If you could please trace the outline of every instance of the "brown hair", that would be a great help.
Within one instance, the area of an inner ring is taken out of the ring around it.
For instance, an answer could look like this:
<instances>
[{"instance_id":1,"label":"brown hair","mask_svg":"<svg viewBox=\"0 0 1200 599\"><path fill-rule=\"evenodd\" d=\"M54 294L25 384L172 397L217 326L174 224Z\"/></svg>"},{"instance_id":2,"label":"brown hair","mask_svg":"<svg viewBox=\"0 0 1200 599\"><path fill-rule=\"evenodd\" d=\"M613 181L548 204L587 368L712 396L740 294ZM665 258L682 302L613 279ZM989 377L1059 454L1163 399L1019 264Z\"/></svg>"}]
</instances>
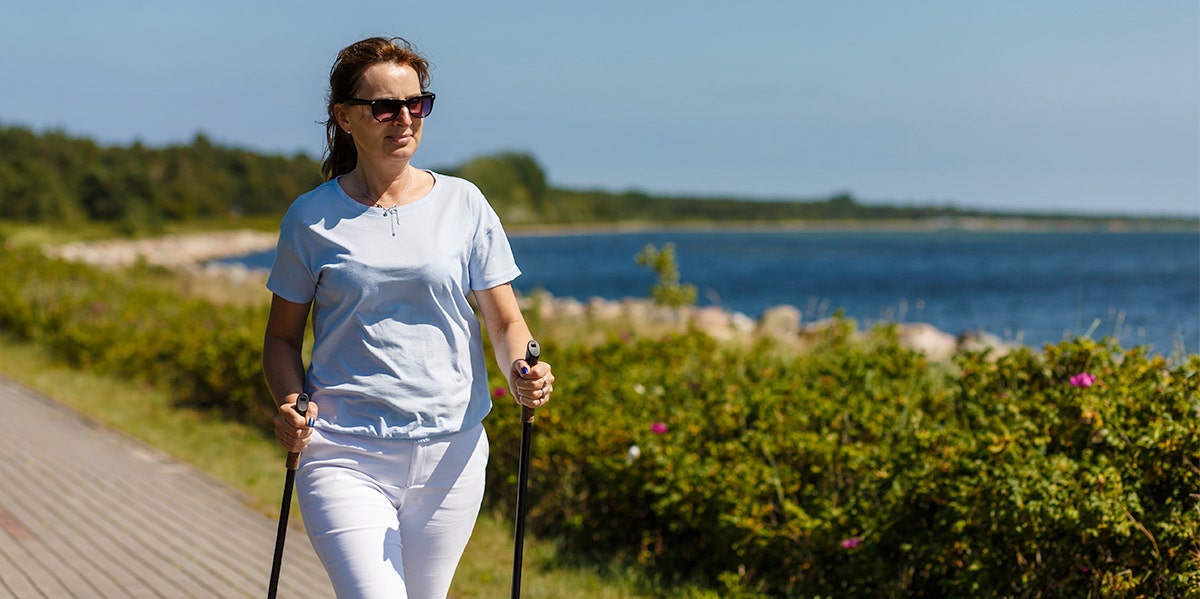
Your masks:
<instances>
[{"instance_id":1,"label":"brown hair","mask_svg":"<svg viewBox=\"0 0 1200 599\"><path fill-rule=\"evenodd\" d=\"M411 67L417 73L422 90L426 90L430 81L428 61L405 39L398 37L389 38L371 37L354 43L340 51L330 71L330 84L327 105L326 135L328 152L321 168L324 179L329 180L353 170L357 161L357 151L351 136L338 126L334 113L334 106L353 97L358 84L365 70L377 64L390 62Z\"/></svg>"}]
</instances>

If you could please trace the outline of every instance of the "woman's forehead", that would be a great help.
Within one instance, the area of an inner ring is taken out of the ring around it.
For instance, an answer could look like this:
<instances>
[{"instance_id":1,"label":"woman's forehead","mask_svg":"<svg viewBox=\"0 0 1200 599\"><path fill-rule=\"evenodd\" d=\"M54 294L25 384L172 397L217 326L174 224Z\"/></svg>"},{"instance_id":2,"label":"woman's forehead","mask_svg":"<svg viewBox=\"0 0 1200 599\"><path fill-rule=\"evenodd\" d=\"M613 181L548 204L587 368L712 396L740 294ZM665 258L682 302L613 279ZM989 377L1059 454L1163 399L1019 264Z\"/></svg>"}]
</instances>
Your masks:
<instances>
[{"instance_id":1,"label":"woman's forehead","mask_svg":"<svg viewBox=\"0 0 1200 599\"><path fill-rule=\"evenodd\" d=\"M357 87L359 92L374 91L390 91L399 90L407 92L420 92L420 82L416 71L408 65L388 62L373 65L364 70Z\"/></svg>"}]
</instances>

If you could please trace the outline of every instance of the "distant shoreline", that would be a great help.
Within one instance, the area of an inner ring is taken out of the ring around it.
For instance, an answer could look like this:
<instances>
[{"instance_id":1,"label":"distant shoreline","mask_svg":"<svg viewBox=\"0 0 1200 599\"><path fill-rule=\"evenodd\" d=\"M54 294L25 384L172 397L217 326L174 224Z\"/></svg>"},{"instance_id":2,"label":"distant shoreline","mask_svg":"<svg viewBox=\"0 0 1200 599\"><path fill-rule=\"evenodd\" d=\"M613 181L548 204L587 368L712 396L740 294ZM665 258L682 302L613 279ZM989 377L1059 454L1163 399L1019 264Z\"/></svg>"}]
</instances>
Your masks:
<instances>
[{"instance_id":1,"label":"distant shoreline","mask_svg":"<svg viewBox=\"0 0 1200 599\"><path fill-rule=\"evenodd\" d=\"M1086 219L1069 217L1040 219L1017 217L949 217L933 219L860 220L795 220L771 222L751 221L678 221L672 222L650 221L629 221L606 223L551 224L526 224L504 225L508 235L526 237L611 234L664 231L707 232L715 231L732 232L924 232L947 231L1037 233L1200 233L1200 221L1184 224L1172 222L1158 222L1134 218Z\"/></svg>"},{"instance_id":2,"label":"distant shoreline","mask_svg":"<svg viewBox=\"0 0 1200 599\"><path fill-rule=\"evenodd\" d=\"M1200 221L1189 227L1120 219L1089 221L1070 219L1040 220L1021 218L957 218L906 220L860 220L856 221L810 220L768 222L654 221L536 225L505 225L506 233L512 237L543 237L616 234L663 231L690 232L940 232L944 231L1029 233L1200 233ZM275 248L278 233L238 229L202 233L180 234L148 239L114 239L73 243L45 248L49 254L71 260L107 266L126 266L142 261L154 265L171 267L202 264L214 260L240 256Z\"/></svg>"}]
</instances>

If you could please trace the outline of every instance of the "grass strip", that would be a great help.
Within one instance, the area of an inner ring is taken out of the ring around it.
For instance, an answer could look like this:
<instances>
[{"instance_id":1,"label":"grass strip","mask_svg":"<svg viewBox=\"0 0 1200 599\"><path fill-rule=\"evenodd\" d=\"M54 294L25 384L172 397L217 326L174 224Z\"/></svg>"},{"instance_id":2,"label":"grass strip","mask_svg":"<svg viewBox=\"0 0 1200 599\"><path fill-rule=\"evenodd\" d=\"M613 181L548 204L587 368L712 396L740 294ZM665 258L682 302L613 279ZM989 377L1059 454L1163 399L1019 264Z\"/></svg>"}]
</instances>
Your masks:
<instances>
[{"instance_id":1,"label":"grass strip","mask_svg":"<svg viewBox=\"0 0 1200 599\"><path fill-rule=\"evenodd\" d=\"M127 435L160 450L175 459L193 465L227 486L253 509L273 519L278 517L278 503L285 454L273 441L249 426L204 412L178 409L169 392L144 383L73 369L53 359L43 348L0 332L0 373L65 405L104 426ZM629 599L648 596L638 593L636 576L626 572L614 572L597 565L559 562L555 543L526 536L523 598L579 597L585 599ZM456 577L452 597L459 599L507 597L511 586L512 526L508 516L485 511L481 516Z\"/></svg>"}]
</instances>

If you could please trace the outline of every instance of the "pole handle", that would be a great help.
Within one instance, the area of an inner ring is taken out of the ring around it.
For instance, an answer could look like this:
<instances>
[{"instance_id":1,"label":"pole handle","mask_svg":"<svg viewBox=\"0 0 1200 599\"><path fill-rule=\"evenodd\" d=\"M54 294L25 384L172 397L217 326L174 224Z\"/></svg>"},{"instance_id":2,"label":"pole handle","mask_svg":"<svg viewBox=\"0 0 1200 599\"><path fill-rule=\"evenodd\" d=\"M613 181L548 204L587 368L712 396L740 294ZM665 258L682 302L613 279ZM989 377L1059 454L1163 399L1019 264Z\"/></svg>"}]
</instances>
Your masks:
<instances>
[{"instance_id":1,"label":"pole handle","mask_svg":"<svg viewBox=\"0 0 1200 599\"><path fill-rule=\"evenodd\" d=\"M525 359L529 366L536 366L540 357L540 346L536 340L530 340L527 345ZM524 425L533 423L535 414L535 409L527 406L521 405L521 421Z\"/></svg>"},{"instance_id":2,"label":"pole handle","mask_svg":"<svg viewBox=\"0 0 1200 599\"><path fill-rule=\"evenodd\" d=\"M299 415L304 416L306 415L310 399L308 395L302 392L298 397L294 409ZM289 452L287 456L286 469L295 471L298 467L300 456L300 452Z\"/></svg>"}]
</instances>

